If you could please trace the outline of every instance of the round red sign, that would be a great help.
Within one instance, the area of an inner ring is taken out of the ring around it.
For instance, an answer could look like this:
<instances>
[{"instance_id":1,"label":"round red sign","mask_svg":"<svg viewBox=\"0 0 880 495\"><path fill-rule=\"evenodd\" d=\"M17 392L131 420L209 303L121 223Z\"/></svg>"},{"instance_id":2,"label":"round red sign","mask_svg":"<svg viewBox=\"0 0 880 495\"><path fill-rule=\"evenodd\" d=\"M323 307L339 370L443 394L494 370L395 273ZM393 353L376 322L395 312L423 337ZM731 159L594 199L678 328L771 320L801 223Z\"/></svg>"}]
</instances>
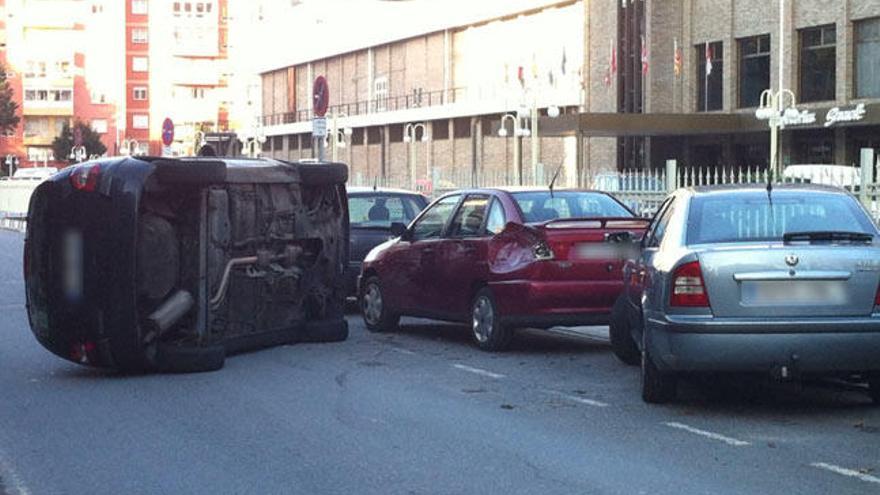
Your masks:
<instances>
[{"instance_id":1,"label":"round red sign","mask_svg":"<svg viewBox=\"0 0 880 495\"><path fill-rule=\"evenodd\" d=\"M166 118L163 122L162 127L162 141L165 146L169 146L172 144L174 137L174 124L170 118Z\"/></svg>"},{"instance_id":2,"label":"round red sign","mask_svg":"<svg viewBox=\"0 0 880 495\"><path fill-rule=\"evenodd\" d=\"M329 104L329 89L327 81L324 76L319 76L314 80L313 93L313 111L316 117L322 117L326 114Z\"/></svg>"}]
</instances>

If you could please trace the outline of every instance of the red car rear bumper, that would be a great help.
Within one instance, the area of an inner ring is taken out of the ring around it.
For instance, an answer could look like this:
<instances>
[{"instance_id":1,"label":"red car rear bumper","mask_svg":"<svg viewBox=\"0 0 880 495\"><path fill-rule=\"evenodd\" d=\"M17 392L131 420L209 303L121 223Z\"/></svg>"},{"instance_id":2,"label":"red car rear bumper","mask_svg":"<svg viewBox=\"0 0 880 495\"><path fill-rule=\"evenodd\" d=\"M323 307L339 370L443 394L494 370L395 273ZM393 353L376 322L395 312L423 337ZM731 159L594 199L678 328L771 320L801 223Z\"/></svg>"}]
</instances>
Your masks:
<instances>
[{"instance_id":1,"label":"red car rear bumper","mask_svg":"<svg viewBox=\"0 0 880 495\"><path fill-rule=\"evenodd\" d=\"M621 280L597 281L539 281L515 280L490 284L500 314L505 322L522 326L546 327L606 324L613 304L624 287Z\"/></svg>"}]
</instances>

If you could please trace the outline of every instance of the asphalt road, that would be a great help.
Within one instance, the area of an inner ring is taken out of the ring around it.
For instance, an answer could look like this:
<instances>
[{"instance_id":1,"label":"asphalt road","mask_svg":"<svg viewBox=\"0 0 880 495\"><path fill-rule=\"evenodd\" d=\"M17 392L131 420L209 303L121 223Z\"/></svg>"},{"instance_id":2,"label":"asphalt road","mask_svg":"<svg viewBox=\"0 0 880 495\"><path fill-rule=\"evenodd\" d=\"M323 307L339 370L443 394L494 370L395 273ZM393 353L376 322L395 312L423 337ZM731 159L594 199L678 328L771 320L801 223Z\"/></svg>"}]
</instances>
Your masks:
<instances>
[{"instance_id":1,"label":"asphalt road","mask_svg":"<svg viewBox=\"0 0 880 495\"><path fill-rule=\"evenodd\" d=\"M39 347L28 329L21 275L21 234L0 232L0 495L73 493L104 494L173 493L393 494L476 493L763 494L767 493L832 494L880 492L880 412L857 387L837 383L781 384L745 377L687 382L678 405L648 406L639 398L637 370L618 363L610 352L602 329L586 329L597 338L524 331L516 340L512 351L495 355L480 352L469 343L465 327L406 319L399 333L378 335L366 332L358 316L351 316L351 338L344 343L287 346L231 357L220 372L189 375L119 376L66 363Z\"/></svg>"}]
</instances>

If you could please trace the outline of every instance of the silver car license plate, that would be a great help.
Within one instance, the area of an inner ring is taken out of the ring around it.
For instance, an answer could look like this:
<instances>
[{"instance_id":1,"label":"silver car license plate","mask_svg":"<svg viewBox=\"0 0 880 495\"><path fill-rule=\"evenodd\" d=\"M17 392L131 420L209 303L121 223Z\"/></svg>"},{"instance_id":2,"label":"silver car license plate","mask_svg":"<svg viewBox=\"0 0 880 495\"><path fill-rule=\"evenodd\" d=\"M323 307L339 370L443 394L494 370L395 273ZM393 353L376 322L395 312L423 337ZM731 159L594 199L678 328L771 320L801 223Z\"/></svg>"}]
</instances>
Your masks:
<instances>
[{"instance_id":1,"label":"silver car license plate","mask_svg":"<svg viewBox=\"0 0 880 495\"><path fill-rule=\"evenodd\" d=\"M808 281L747 281L742 283L741 298L743 304L756 306L773 305L839 305L848 303L848 293L845 281L814 280Z\"/></svg>"}]
</instances>

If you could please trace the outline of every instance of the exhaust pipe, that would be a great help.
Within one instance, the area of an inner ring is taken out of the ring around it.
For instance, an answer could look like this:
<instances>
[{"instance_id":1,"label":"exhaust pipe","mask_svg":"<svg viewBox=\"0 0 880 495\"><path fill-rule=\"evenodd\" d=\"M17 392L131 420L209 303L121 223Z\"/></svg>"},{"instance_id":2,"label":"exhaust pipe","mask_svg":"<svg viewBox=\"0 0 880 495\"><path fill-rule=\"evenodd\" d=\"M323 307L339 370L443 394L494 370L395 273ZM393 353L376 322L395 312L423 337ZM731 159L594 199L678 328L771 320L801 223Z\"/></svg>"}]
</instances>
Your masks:
<instances>
[{"instance_id":1,"label":"exhaust pipe","mask_svg":"<svg viewBox=\"0 0 880 495\"><path fill-rule=\"evenodd\" d=\"M148 317L149 334L153 339L159 336L170 328L182 318L194 305L194 300L191 294L184 290L178 290L164 302Z\"/></svg>"}]
</instances>

